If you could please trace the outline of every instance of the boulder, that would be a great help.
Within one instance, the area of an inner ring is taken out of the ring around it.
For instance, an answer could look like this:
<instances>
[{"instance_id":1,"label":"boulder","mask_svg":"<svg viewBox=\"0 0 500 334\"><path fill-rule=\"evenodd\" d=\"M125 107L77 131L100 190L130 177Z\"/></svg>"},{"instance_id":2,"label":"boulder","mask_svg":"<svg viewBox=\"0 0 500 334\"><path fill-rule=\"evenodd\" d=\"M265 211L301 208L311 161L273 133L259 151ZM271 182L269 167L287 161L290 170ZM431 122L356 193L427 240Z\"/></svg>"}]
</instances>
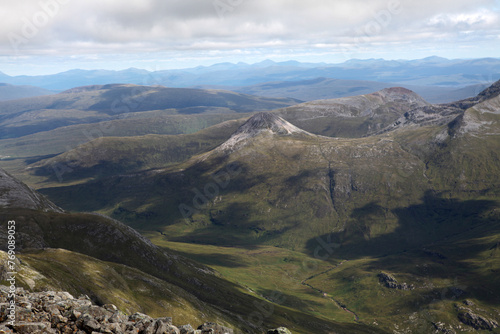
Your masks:
<instances>
[{"instance_id":1,"label":"boulder","mask_svg":"<svg viewBox=\"0 0 500 334\"><path fill-rule=\"evenodd\" d=\"M202 334L208 333L219 334L233 334L233 330L230 328L211 322L207 322L197 328L199 331L200 329Z\"/></svg>"},{"instance_id":2,"label":"boulder","mask_svg":"<svg viewBox=\"0 0 500 334\"><path fill-rule=\"evenodd\" d=\"M276 329L269 329L267 332L267 334L292 334L291 331L284 327L280 327Z\"/></svg>"},{"instance_id":3,"label":"boulder","mask_svg":"<svg viewBox=\"0 0 500 334\"><path fill-rule=\"evenodd\" d=\"M193 327L189 324L178 327L179 328L180 334L194 334L195 331Z\"/></svg>"}]
</instances>

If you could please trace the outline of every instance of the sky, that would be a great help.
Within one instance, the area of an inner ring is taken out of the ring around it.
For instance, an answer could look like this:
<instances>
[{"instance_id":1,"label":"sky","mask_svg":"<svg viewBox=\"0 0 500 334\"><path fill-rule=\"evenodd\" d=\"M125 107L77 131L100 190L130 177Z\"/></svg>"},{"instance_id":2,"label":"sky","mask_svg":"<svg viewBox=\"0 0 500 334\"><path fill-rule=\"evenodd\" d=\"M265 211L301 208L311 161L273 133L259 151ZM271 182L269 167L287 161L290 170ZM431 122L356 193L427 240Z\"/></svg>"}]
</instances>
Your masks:
<instances>
[{"instance_id":1,"label":"sky","mask_svg":"<svg viewBox=\"0 0 500 334\"><path fill-rule=\"evenodd\" d=\"M151 71L213 64L223 62L240 62L255 63L267 59L278 61L294 60L312 62L340 63L353 58L418 59L434 55L453 59L464 58L500 57L500 0L248 0L24 0L20 1L0 0L0 71L9 75L34 75L58 73L74 68L119 70L134 67Z\"/></svg>"}]
</instances>

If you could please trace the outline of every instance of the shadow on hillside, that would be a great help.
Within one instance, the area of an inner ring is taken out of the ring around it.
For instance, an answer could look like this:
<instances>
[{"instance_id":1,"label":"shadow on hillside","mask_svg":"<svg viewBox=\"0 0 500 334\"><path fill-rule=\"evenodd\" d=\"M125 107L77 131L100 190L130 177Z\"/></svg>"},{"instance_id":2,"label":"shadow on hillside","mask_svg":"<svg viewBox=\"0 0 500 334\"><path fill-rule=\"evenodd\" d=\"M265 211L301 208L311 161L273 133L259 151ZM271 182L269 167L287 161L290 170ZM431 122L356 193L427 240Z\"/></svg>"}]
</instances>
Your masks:
<instances>
[{"instance_id":1,"label":"shadow on hillside","mask_svg":"<svg viewBox=\"0 0 500 334\"><path fill-rule=\"evenodd\" d=\"M308 241L307 248L311 256L315 256L315 250L322 246L321 255L330 253L326 260L372 258L370 265L363 267L375 275L382 271L412 275L418 285L427 280L437 279L446 282L449 286L432 289L432 286L426 286L424 295L416 290L412 297L415 305L430 304L439 300L460 300L470 297L498 305L500 290L498 286L498 276L499 266L493 265L498 259L500 252L494 253L499 248L498 237L494 243L491 238L500 235L500 221L497 214L494 210L499 207L499 203L491 200L467 200L447 199L439 197L429 191L422 197L422 203L403 208L397 208L391 211L398 219L399 226L391 233L371 237L370 233L374 224L384 219L384 208L374 202L353 211L350 221L345 231L321 236L324 243L319 243L317 238ZM486 252L490 252L489 258L485 258Z\"/></svg>"},{"instance_id":2,"label":"shadow on hillside","mask_svg":"<svg viewBox=\"0 0 500 334\"><path fill-rule=\"evenodd\" d=\"M402 252L412 249L418 249L426 245L442 242L452 237L471 230L481 225L492 221L484 215L499 206L498 202L490 200L468 200L462 201L455 199L447 199L436 196L431 191L427 191L422 199L423 203L394 209L392 213L397 217L399 225L394 232L372 236L372 232L377 224L384 221L387 209L373 202L356 209L352 213L344 231L321 236L320 238L341 246L336 248L335 256L350 259L356 259L367 256L376 257ZM314 256L314 251L319 244L316 238L308 241L306 246L310 255Z\"/></svg>"},{"instance_id":3,"label":"shadow on hillside","mask_svg":"<svg viewBox=\"0 0 500 334\"><path fill-rule=\"evenodd\" d=\"M200 254L184 252L178 250L172 251L167 247L163 248L171 252L174 252L186 258L189 258L209 266L221 266L229 268L239 268L248 267L248 265L240 261L242 260L236 256L231 255L223 253L210 253Z\"/></svg>"}]
</instances>

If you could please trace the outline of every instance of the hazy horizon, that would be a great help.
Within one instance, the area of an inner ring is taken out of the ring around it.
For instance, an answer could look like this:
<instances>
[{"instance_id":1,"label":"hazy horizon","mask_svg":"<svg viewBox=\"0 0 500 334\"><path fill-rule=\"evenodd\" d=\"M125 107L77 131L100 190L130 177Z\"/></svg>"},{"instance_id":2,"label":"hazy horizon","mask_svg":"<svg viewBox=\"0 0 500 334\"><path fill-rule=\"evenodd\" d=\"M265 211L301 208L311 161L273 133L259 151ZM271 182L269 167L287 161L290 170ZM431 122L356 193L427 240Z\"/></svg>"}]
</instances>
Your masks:
<instances>
[{"instance_id":1,"label":"hazy horizon","mask_svg":"<svg viewBox=\"0 0 500 334\"><path fill-rule=\"evenodd\" d=\"M461 61L487 59L500 59L500 57L463 58L447 58L434 55L422 58L406 59L397 58L393 59L379 58L354 58L339 62L315 62L299 61L295 59L286 59L277 61L270 59L266 59L253 62L242 62L244 61L233 62L229 61L225 62L219 62L203 64L200 64L187 67L176 67L160 69L150 69L134 66L123 68L101 68L97 67L93 68L92 67L86 68L68 68L54 72L50 72L37 74L27 73L21 73L11 74L7 71L0 69L0 73L2 73L12 77L21 76L32 76L55 75L74 70L93 71L115 71L117 72L130 70L134 69L139 70L143 70L151 72L166 70L186 70L201 67L209 68L209 67L223 64L244 65L253 66L268 61L272 61L277 64L291 62L299 62L305 64L309 63L312 64L324 64L333 66L340 65L353 61L368 61L372 60L389 61L394 61L407 62L416 61L433 58L442 58L448 61Z\"/></svg>"}]
</instances>

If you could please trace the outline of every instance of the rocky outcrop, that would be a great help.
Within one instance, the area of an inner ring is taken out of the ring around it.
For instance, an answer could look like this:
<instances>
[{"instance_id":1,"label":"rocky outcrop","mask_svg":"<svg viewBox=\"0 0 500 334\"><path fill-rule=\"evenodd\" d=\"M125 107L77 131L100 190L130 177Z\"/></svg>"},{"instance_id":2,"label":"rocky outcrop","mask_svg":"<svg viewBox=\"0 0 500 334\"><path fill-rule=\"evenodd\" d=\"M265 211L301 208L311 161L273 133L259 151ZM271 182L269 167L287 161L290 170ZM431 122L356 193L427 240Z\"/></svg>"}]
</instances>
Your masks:
<instances>
[{"instance_id":1,"label":"rocky outcrop","mask_svg":"<svg viewBox=\"0 0 500 334\"><path fill-rule=\"evenodd\" d=\"M433 323L434 328L435 328L438 333L451 334L456 334L456 332L454 329L446 328L446 326L445 324L441 322L436 322L438 323Z\"/></svg>"},{"instance_id":2,"label":"rocky outcrop","mask_svg":"<svg viewBox=\"0 0 500 334\"><path fill-rule=\"evenodd\" d=\"M101 306L94 305L86 295L75 299L70 293L49 291L43 292L28 292L21 288L17 288L13 304L8 297L9 287L0 286L0 333L53 334L63 333L68 334L95 334L99 333L118 334L209 334L233 334L233 329L209 322L203 324L195 331L191 325L173 326L171 317L153 318L143 313L135 313L131 315L127 315L118 310L116 306L109 304Z\"/></svg>"},{"instance_id":3,"label":"rocky outcrop","mask_svg":"<svg viewBox=\"0 0 500 334\"><path fill-rule=\"evenodd\" d=\"M458 319L463 323L467 325L472 327L477 330L492 330L499 327L498 323L494 320L488 318L482 315L474 313L471 309L467 308L459 307L458 310L459 310Z\"/></svg>"},{"instance_id":4,"label":"rocky outcrop","mask_svg":"<svg viewBox=\"0 0 500 334\"><path fill-rule=\"evenodd\" d=\"M393 289L404 290L412 290L415 288L413 284L408 285L407 283L399 283L392 275L385 273L382 272L378 274L379 281L384 284L387 288Z\"/></svg>"},{"instance_id":5,"label":"rocky outcrop","mask_svg":"<svg viewBox=\"0 0 500 334\"><path fill-rule=\"evenodd\" d=\"M292 334L287 328L283 327L280 327L276 329L269 329L267 333L268 334Z\"/></svg>"},{"instance_id":6,"label":"rocky outcrop","mask_svg":"<svg viewBox=\"0 0 500 334\"><path fill-rule=\"evenodd\" d=\"M288 135L304 135L314 137L315 136L297 127L278 116L269 112L262 112L253 116L240 126L234 134L225 142L218 147L217 150L222 152L234 150L245 144L248 139L255 137L260 134L264 133L283 136Z\"/></svg>"}]
</instances>

